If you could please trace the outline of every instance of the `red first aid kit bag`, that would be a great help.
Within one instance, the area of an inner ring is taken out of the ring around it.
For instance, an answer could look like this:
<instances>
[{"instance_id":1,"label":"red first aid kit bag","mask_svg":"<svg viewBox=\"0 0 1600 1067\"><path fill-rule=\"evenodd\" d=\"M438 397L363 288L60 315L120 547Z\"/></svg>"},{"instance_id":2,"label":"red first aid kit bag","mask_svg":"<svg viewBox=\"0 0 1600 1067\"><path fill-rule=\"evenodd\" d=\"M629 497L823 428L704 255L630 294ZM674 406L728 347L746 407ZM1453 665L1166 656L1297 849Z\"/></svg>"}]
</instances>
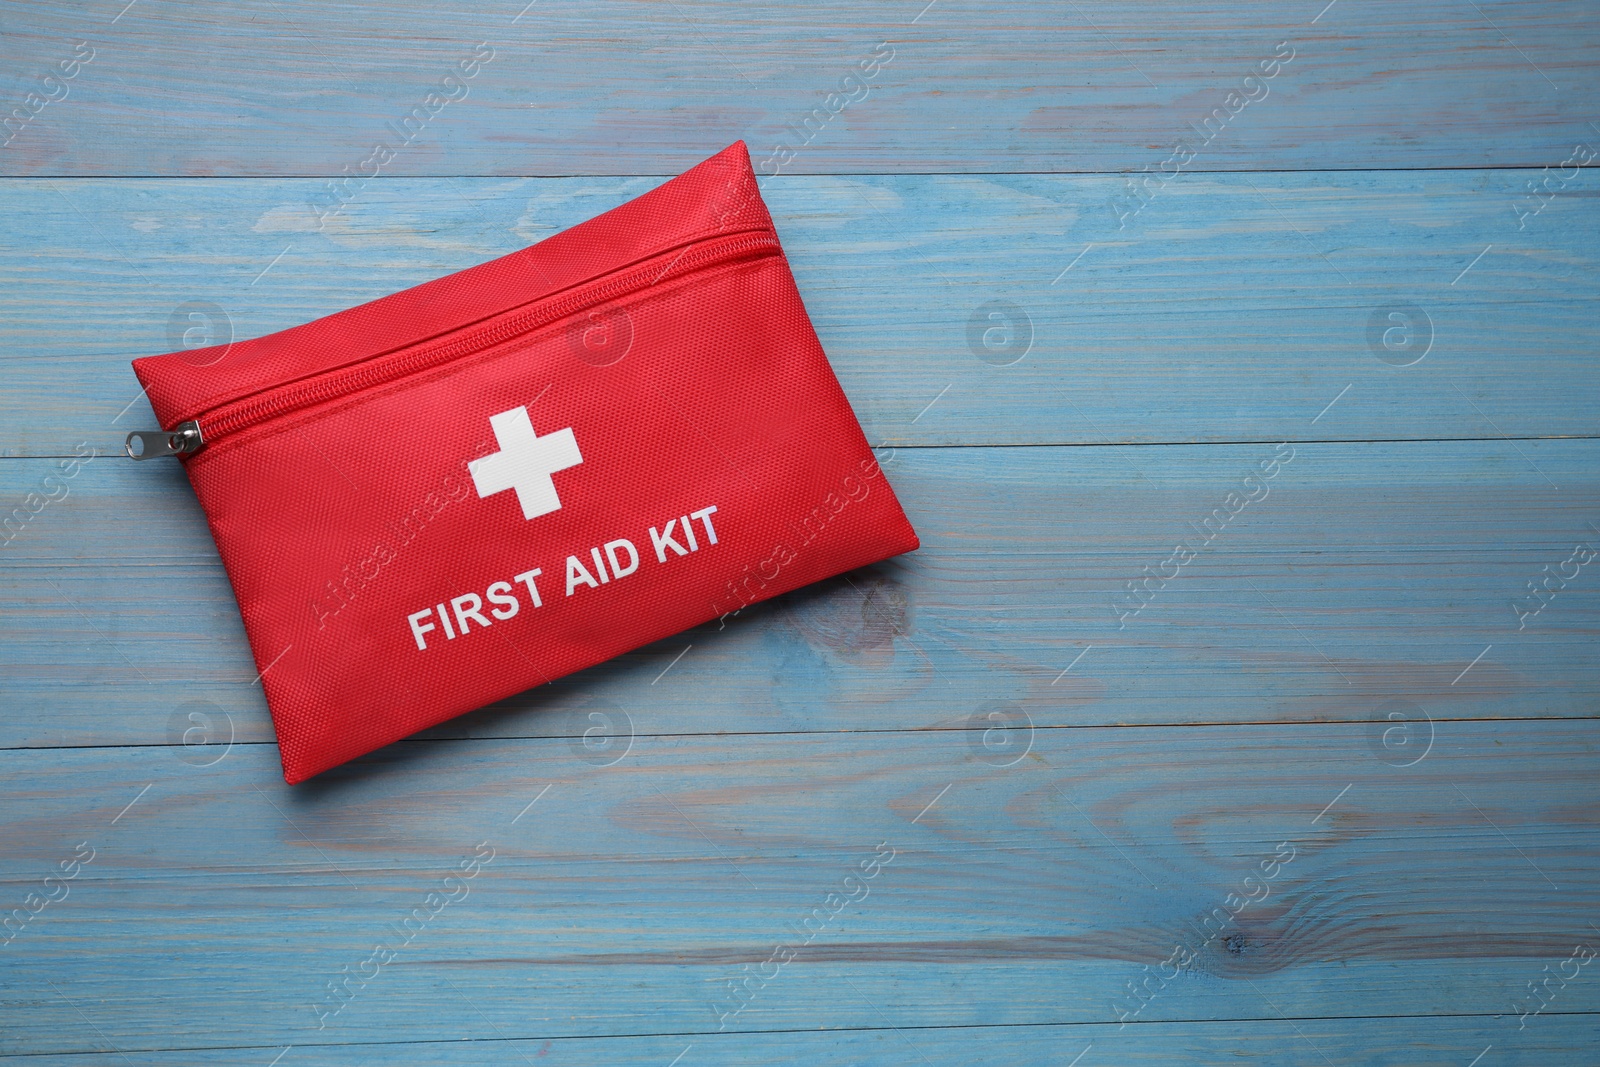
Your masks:
<instances>
[{"instance_id":1,"label":"red first aid kit bag","mask_svg":"<svg viewBox=\"0 0 1600 1067\"><path fill-rule=\"evenodd\" d=\"M286 780L292 784L442 721L809 583L916 548L919 544L818 345L741 142L647 194L527 249L306 324L249 341L135 360L133 365L164 431L129 435L129 455L181 457L231 580L275 725Z\"/></svg>"}]
</instances>

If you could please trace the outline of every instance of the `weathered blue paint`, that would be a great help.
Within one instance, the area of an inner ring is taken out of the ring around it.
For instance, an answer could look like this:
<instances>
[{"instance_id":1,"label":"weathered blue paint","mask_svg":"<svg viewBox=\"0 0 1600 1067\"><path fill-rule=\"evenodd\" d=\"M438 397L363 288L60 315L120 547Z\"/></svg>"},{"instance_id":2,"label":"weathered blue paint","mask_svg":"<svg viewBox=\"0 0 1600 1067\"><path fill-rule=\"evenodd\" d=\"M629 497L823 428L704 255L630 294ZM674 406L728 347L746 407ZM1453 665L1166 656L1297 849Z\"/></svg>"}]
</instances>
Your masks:
<instances>
[{"instance_id":1,"label":"weathered blue paint","mask_svg":"<svg viewBox=\"0 0 1600 1067\"><path fill-rule=\"evenodd\" d=\"M31 1064L588 1063L1477 1064L1589 1062L1600 1016L1597 841L1600 571L1575 545L1600 546L1599 212L1583 146L1600 146L1595 8L1575 0L1387 5L899 4L871 8L619 3L598 7L237 3L216 11L116 1L5 10L0 332L0 920L0 1060ZM455 721L292 790L284 786L233 599L181 469L114 457L122 433L149 421L126 361L191 342L272 331L509 251L613 206L741 136L761 165L785 137L798 152L763 188L826 346L925 547ZM380 138L407 140L394 162L320 229L307 206ZM489 856L469 881L444 880L469 855Z\"/></svg>"}]
</instances>

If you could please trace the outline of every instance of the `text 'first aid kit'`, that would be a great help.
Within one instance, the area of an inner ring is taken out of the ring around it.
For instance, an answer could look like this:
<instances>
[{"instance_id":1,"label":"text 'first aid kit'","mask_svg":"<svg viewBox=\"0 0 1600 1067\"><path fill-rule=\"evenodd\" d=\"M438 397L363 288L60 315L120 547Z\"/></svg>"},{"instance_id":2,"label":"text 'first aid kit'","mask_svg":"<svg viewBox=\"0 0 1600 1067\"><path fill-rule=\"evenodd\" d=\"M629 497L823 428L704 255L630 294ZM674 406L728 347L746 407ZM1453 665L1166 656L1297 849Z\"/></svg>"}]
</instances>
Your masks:
<instances>
[{"instance_id":1,"label":"text 'first aid kit'","mask_svg":"<svg viewBox=\"0 0 1600 1067\"><path fill-rule=\"evenodd\" d=\"M130 455L181 457L234 589L277 732L285 777L292 784L437 723L798 587L918 547L918 540L875 460L807 317L741 142L645 195L524 250L306 324L253 340L134 361L163 432L130 434Z\"/></svg>"}]
</instances>

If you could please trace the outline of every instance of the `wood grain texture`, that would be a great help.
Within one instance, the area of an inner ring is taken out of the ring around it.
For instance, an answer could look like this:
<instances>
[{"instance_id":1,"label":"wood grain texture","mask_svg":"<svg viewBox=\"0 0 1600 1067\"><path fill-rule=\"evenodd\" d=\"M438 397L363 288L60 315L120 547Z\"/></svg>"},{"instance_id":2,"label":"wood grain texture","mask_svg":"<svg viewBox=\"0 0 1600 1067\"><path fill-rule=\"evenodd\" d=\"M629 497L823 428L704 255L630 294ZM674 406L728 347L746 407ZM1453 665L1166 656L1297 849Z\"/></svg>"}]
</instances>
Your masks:
<instances>
[{"instance_id":1,"label":"wood grain texture","mask_svg":"<svg viewBox=\"0 0 1600 1067\"><path fill-rule=\"evenodd\" d=\"M771 1034L709 1034L596 1038L502 1039L468 1015L455 1039L434 1042L326 1045L316 1047L271 1045L241 1048L0 1056L0 1062L21 1067L68 1067L109 1063L142 1067L263 1067L280 1054L282 1067L353 1067L375 1063L401 1063L414 1067L460 1067L488 1062L573 1067L612 1067L620 1063L682 1067L686 1064L735 1067L756 1063L781 1067L808 1067L820 1063L965 1067L973 1062L1065 1065L1088 1049L1080 1064L1087 1067L1094 1049L1114 1049L1119 1064L1166 1067L1172 1064L1265 1065L1272 1067L1326 1067L1330 1063L1360 1063L1368 1067L1460 1067L1486 1048L1504 1064L1535 1065L1581 1061L1597 1037L1594 1023L1586 1016L1552 1015L1508 1042L1503 1020L1447 1017L1140 1024L1133 1036L1107 1025L906 1028Z\"/></svg>"},{"instance_id":2,"label":"wood grain texture","mask_svg":"<svg viewBox=\"0 0 1600 1067\"><path fill-rule=\"evenodd\" d=\"M1582 0L959 3L765 5L699 0L491 5L0 1L0 730L0 1062L32 1065L696 1064L1584 1065L1600 1039L1600 972L1573 954L1599 947L1600 584L1591 563L1543 601L1514 599L1600 534L1599 168L1569 162L1600 145L1600 10ZM824 583L454 721L292 789L284 785L233 597L180 469L113 458L126 431L150 424L127 360L192 344L260 335L507 253L608 209L742 137L759 166L783 143L797 151L763 187L824 346L925 543L921 552ZM308 206L382 142L394 156L320 227ZM407 940L341 1011L327 983L369 969L375 942ZM1280 442L1294 443L1259 498L1225 515ZM878 845L895 850L859 900L832 909ZM457 900L446 876L481 843L495 851ZM878 67L849 101L826 95L872 55ZM45 480L73 452L100 452L67 482ZM94 854L68 883L44 881L82 849ZM49 70L92 51L62 83ZM772 976L775 946L799 952Z\"/></svg>"},{"instance_id":3,"label":"wood grain texture","mask_svg":"<svg viewBox=\"0 0 1600 1067\"><path fill-rule=\"evenodd\" d=\"M186 765L175 748L8 751L0 890L18 901L82 841L95 852L63 900L45 907L6 946L7 1053L103 1050L74 1012L89 1005L105 1040L122 1049L424 1040L718 1032L1113 1021L1126 983L1188 944L1192 965L1153 993L1135 1025L1107 1037L1103 1054L1138 1043L1146 1021L1471 1015L1515 1045L1525 984L1599 937L1589 929L1600 868L1592 827L1600 794L1594 721L1443 723L1424 758L1401 768L1379 759L1358 725L1041 730L1014 766L993 766L956 734L642 739L612 767L585 765L558 739L396 745L300 788L270 785L276 758L269 745L237 746L209 768ZM397 951L318 1029L324 986L388 936ZM754 989L744 1010L723 1018L726 983L792 941L799 955ZM1600 980L1583 970L1553 1000L1562 1013L1600 1009ZM390 929L436 890L458 895L402 942ZM875 850L887 857L851 904L829 899ZM443 878L476 849L491 857L462 890ZM1215 931L1202 916L1246 894L1259 898ZM816 908L840 908L807 943L793 929Z\"/></svg>"},{"instance_id":4,"label":"wood grain texture","mask_svg":"<svg viewBox=\"0 0 1600 1067\"><path fill-rule=\"evenodd\" d=\"M1587 568L1531 616L1513 606L1547 567L1558 568L1579 541L1600 546L1600 441L1300 444L1263 486L1267 495L1221 526L1212 514L1278 451L1276 446L897 449L884 468L924 542L919 552L788 596L727 623L707 625L436 728L433 737L582 735L592 709L615 717L619 733L661 734L988 728L982 716L998 707L1042 725L1368 720L1399 699L1438 719L1595 715L1600 667L1589 653L1600 618L1600 586ZM181 736L191 701L229 718L240 741L273 737L231 592L188 484L176 465L95 459L1 551L0 603L11 627L0 649L0 745L162 744ZM58 464L44 459L0 462L0 501L21 502ZM1130 613L1126 585L1154 572L1142 609ZM1180 539L1199 553L1182 568L1167 562Z\"/></svg>"},{"instance_id":5,"label":"wood grain texture","mask_svg":"<svg viewBox=\"0 0 1600 1067\"><path fill-rule=\"evenodd\" d=\"M1575 138L1591 137L1589 106L1598 88L1594 6L1580 0L1152 4L1123 0L1089 5L899 0L869 8L833 2L752 7L732 0L600 6L238 2L222 10L146 0L14 5L7 18L8 110L81 39L95 56L0 154L5 174L340 174L386 137L400 149L390 174L676 173L726 143L744 136L765 155L880 43L894 58L824 123L790 166L797 172L1136 170L1159 162L1284 42L1294 57L1200 153L1195 166L1211 169L1444 168L1555 165ZM392 131L480 41L493 56L407 145Z\"/></svg>"},{"instance_id":6,"label":"wood grain texture","mask_svg":"<svg viewBox=\"0 0 1600 1067\"><path fill-rule=\"evenodd\" d=\"M1116 177L989 176L781 177L765 190L822 342L874 443L994 444L1483 438L1600 434L1595 306L1600 299L1600 226L1595 169L1587 169L1521 230L1515 206L1535 172L1182 175L1121 228L1108 203L1124 186ZM65 455L81 439L108 451L150 418L127 361L192 343L259 336L523 247L646 191L657 178L531 180L414 179L379 182L319 232L306 203L319 183L293 180L10 180L9 227L0 249L0 359L8 384L0 415L0 455ZM1406 349L1381 360L1369 339L1369 323L1401 304L1422 310ZM1016 306L1016 332L973 341L971 322L995 299Z\"/></svg>"}]
</instances>

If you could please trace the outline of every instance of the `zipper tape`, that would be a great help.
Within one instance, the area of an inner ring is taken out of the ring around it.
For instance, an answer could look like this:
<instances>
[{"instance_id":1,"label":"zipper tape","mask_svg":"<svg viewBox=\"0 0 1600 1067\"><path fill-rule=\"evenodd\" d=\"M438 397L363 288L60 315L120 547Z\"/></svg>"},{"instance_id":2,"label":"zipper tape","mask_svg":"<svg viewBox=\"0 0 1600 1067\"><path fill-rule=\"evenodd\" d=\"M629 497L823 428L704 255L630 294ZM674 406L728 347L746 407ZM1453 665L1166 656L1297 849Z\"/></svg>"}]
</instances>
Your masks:
<instances>
[{"instance_id":1,"label":"zipper tape","mask_svg":"<svg viewBox=\"0 0 1600 1067\"><path fill-rule=\"evenodd\" d=\"M135 431L126 438L125 451L136 460L193 454L209 443L306 407L363 392L463 359L553 323L563 321L610 300L650 288L675 269L681 275L780 250L777 236L768 230L692 242L680 250L668 249L639 265L621 269L501 315L488 322L462 328L443 339L414 344L292 382L269 387L226 402L181 422L170 431ZM659 263L673 256L664 268Z\"/></svg>"}]
</instances>

